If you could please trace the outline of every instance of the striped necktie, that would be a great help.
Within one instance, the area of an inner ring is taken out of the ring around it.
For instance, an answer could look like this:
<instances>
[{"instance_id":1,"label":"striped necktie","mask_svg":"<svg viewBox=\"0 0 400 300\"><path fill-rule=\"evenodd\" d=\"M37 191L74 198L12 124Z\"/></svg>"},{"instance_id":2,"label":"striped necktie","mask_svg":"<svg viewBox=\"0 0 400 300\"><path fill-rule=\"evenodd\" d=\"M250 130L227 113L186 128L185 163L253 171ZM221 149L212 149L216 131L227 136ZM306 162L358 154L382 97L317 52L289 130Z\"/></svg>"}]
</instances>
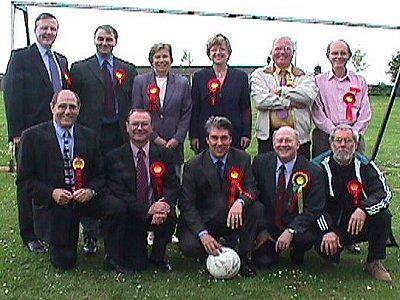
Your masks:
<instances>
[{"instance_id":1,"label":"striped necktie","mask_svg":"<svg viewBox=\"0 0 400 300\"><path fill-rule=\"evenodd\" d=\"M66 130L63 135L63 141L64 145L63 150L64 172L64 174L65 184L72 189L73 189L74 185L74 175L71 163L71 159L70 140L71 136L69 132L69 131Z\"/></svg>"}]
</instances>

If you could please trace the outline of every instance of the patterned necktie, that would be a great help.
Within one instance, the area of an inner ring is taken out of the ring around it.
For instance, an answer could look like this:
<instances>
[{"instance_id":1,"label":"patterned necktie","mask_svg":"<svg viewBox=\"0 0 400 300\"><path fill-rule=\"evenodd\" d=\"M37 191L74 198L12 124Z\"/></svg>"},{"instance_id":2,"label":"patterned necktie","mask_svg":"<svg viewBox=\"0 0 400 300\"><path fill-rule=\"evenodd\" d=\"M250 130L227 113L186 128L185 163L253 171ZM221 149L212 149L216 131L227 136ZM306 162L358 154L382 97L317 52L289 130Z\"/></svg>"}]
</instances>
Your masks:
<instances>
[{"instance_id":1,"label":"patterned necktie","mask_svg":"<svg viewBox=\"0 0 400 300\"><path fill-rule=\"evenodd\" d=\"M147 169L145 161L145 153L142 148L139 148L137 154L136 178L137 180L137 200L142 201L147 203L149 200L149 191L148 178Z\"/></svg>"},{"instance_id":2,"label":"patterned necktie","mask_svg":"<svg viewBox=\"0 0 400 300\"><path fill-rule=\"evenodd\" d=\"M57 67L57 65L53 57L51 50L47 50L46 53L48 57L49 66L51 78L51 80L53 87L54 92L56 92L62 89L62 85L59 71Z\"/></svg>"},{"instance_id":3,"label":"patterned necktie","mask_svg":"<svg viewBox=\"0 0 400 300\"><path fill-rule=\"evenodd\" d=\"M104 79L105 89L103 106L104 116L108 118L114 118L116 114L115 103L114 91L112 79L109 71L108 68L109 63L105 60L102 65L102 72Z\"/></svg>"},{"instance_id":4,"label":"patterned necktie","mask_svg":"<svg viewBox=\"0 0 400 300\"><path fill-rule=\"evenodd\" d=\"M280 86L285 86L287 85L287 81L288 71L286 70L281 70L280 75Z\"/></svg>"},{"instance_id":5,"label":"patterned necktie","mask_svg":"<svg viewBox=\"0 0 400 300\"><path fill-rule=\"evenodd\" d=\"M66 185L72 189L73 189L74 185L74 176L72 167L71 162L70 140L70 135L69 131L66 130L63 135L63 140L64 146L63 151L64 171L64 177Z\"/></svg>"},{"instance_id":6,"label":"patterned necktie","mask_svg":"<svg viewBox=\"0 0 400 300\"><path fill-rule=\"evenodd\" d=\"M215 164L218 176L219 181L222 186L223 178L223 168L224 164L222 160L217 160Z\"/></svg>"},{"instance_id":7,"label":"patterned necktie","mask_svg":"<svg viewBox=\"0 0 400 300\"><path fill-rule=\"evenodd\" d=\"M282 164L279 169L280 169L278 178L277 191L276 207L275 216L275 222L277 227L281 230L284 228L283 216L285 212L286 185L285 172L285 166Z\"/></svg>"}]
</instances>

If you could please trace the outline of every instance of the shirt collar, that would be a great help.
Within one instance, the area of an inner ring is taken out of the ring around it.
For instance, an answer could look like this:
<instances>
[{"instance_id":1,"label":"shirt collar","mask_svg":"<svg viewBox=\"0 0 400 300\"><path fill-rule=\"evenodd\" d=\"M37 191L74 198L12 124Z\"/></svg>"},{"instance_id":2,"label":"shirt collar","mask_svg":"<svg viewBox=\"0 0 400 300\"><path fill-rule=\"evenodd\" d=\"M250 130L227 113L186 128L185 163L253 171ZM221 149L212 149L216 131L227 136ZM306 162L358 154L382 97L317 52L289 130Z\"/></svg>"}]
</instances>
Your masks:
<instances>
[{"instance_id":1,"label":"shirt collar","mask_svg":"<svg viewBox=\"0 0 400 300\"><path fill-rule=\"evenodd\" d=\"M223 156L225 157L221 158L218 158L216 157L209 151L210 156L213 163L214 165L217 161L221 160L223 162L224 166L226 165L226 161L227 159L228 153Z\"/></svg>"},{"instance_id":2,"label":"shirt collar","mask_svg":"<svg viewBox=\"0 0 400 300\"><path fill-rule=\"evenodd\" d=\"M38 49L41 56L44 57L45 57L47 51L50 50L51 52L51 49L50 48L46 48L43 46L38 42L35 43Z\"/></svg>"},{"instance_id":3,"label":"shirt collar","mask_svg":"<svg viewBox=\"0 0 400 300\"><path fill-rule=\"evenodd\" d=\"M96 52L96 56L100 65L100 67L102 66L104 61L107 61L112 68L114 67L114 63L113 57L112 53L108 59L105 59L102 57L97 53Z\"/></svg>"},{"instance_id":4,"label":"shirt collar","mask_svg":"<svg viewBox=\"0 0 400 300\"><path fill-rule=\"evenodd\" d=\"M295 158L290 161L286 163L282 163L278 156L277 159L276 172L279 172L281 165L284 165L286 170L287 174L291 174L293 170L295 163L297 159L297 155Z\"/></svg>"},{"instance_id":5,"label":"shirt collar","mask_svg":"<svg viewBox=\"0 0 400 300\"><path fill-rule=\"evenodd\" d=\"M66 129L66 128L61 127L57 122L53 120L53 125L55 129L57 137L62 138L66 130L67 131L68 131L71 137L75 136L74 135L74 126L71 127Z\"/></svg>"},{"instance_id":6,"label":"shirt collar","mask_svg":"<svg viewBox=\"0 0 400 300\"><path fill-rule=\"evenodd\" d=\"M292 74L292 64L290 64L287 68L283 69L282 69L275 64L274 63L275 70L274 74L275 72L278 76L283 70L285 70L289 73Z\"/></svg>"},{"instance_id":7,"label":"shirt collar","mask_svg":"<svg viewBox=\"0 0 400 300\"><path fill-rule=\"evenodd\" d=\"M346 73L344 77L342 78L335 77L335 76L332 70L328 71L328 80L337 79L339 81L350 80L350 77L349 72L346 68Z\"/></svg>"},{"instance_id":8,"label":"shirt collar","mask_svg":"<svg viewBox=\"0 0 400 300\"><path fill-rule=\"evenodd\" d=\"M143 150L146 156L147 159L149 156L150 142L148 141L141 149ZM137 159L137 153L139 149L139 147L138 147L130 141L130 145L133 153L134 158Z\"/></svg>"}]
</instances>

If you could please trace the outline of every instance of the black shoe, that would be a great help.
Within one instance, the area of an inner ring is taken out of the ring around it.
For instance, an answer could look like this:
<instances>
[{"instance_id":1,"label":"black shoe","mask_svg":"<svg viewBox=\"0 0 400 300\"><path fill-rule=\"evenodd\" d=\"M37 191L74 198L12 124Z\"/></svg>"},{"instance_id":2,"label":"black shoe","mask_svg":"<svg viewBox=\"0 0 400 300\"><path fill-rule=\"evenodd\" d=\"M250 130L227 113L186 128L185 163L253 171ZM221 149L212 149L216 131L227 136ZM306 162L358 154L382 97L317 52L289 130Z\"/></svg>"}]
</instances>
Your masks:
<instances>
[{"instance_id":1,"label":"black shoe","mask_svg":"<svg viewBox=\"0 0 400 300\"><path fill-rule=\"evenodd\" d=\"M48 248L47 247L42 241L38 240L33 240L29 242L26 245L29 250L29 251L37 253L46 253L48 252Z\"/></svg>"},{"instance_id":2,"label":"black shoe","mask_svg":"<svg viewBox=\"0 0 400 300\"><path fill-rule=\"evenodd\" d=\"M88 255L94 255L96 254L98 249L97 245L97 241L95 238L91 237L87 236L89 237L85 237L84 240L83 252Z\"/></svg>"},{"instance_id":3,"label":"black shoe","mask_svg":"<svg viewBox=\"0 0 400 300\"><path fill-rule=\"evenodd\" d=\"M246 255L240 255L241 260L240 275L246 277L253 278L257 276L256 270L251 259Z\"/></svg>"},{"instance_id":4,"label":"black shoe","mask_svg":"<svg viewBox=\"0 0 400 300\"><path fill-rule=\"evenodd\" d=\"M361 249L360 244L356 243L355 244L347 245L346 248L350 253L355 254L359 254L361 253Z\"/></svg>"},{"instance_id":5,"label":"black shoe","mask_svg":"<svg viewBox=\"0 0 400 300\"><path fill-rule=\"evenodd\" d=\"M276 260L266 255L260 255L258 256L253 256L253 260L255 265L260 268L263 268L268 269L275 265L276 264Z\"/></svg>"},{"instance_id":6,"label":"black shoe","mask_svg":"<svg viewBox=\"0 0 400 300\"><path fill-rule=\"evenodd\" d=\"M304 252L302 252L296 251L292 249L290 252L290 258L293 265L293 266L298 267L302 266L304 262Z\"/></svg>"},{"instance_id":7,"label":"black shoe","mask_svg":"<svg viewBox=\"0 0 400 300\"><path fill-rule=\"evenodd\" d=\"M116 273L124 274L129 275L133 274L134 272L133 270L127 267L122 266L115 262L115 260L106 258L104 261L104 269L107 271L113 271Z\"/></svg>"},{"instance_id":8,"label":"black shoe","mask_svg":"<svg viewBox=\"0 0 400 300\"><path fill-rule=\"evenodd\" d=\"M157 261L150 259L150 263L156 267L156 268L165 272L171 272L173 271L173 267L168 261L160 260L162 261Z\"/></svg>"}]
</instances>

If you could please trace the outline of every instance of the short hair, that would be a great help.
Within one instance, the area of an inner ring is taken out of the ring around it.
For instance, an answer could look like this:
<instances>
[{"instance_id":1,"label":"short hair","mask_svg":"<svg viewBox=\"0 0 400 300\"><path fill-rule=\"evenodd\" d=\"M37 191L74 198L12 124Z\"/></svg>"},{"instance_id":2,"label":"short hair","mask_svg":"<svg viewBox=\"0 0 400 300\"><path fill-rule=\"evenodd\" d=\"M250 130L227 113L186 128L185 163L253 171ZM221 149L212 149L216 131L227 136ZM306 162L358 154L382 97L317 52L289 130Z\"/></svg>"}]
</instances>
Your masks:
<instances>
[{"instance_id":1,"label":"short hair","mask_svg":"<svg viewBox=\"0 0 400 300\"><path fill-rule=\"evenodd\" d=\"M161 42L153 45L150 50L148 57L148 59L151 65L153 64L153 58L155 54L156 53L162 49L167 49L169 53L171 59L171 63L173 60L172 53L172 49L171 44L167 43L161 43Z\"/></svg>"},{"instance_id":2,"label":"short hair","mask_svg":"<svg viewBox=\"0 0 400 300\"><path fill-rule=\"evenodd\" d=\"M342 42L346 45L348 53L349 53L351 58L352 54L349 44L345 41L346 40L340 39L338 40L332 41L328 44L326 52L326 54L327 58L330 52L330 48L332 44L338 42Z\"/></svg>"},{"instance_id":3,"label":"short hair","mask_svg":"<svg viewBox=\"0 0 400 300\"><path fill-rule=\"evenodd\" d=\"M150 116L151 122L152 124L152 116L149 110L147 110L139 108L132 108L129 112L127 117L126 122L129 123L130 116L134 113L137 112L142 113L146 113Z\"/></svg>"},{"instance_id":4,"label":"short hair","mask_svg":"<svg viewBox=\"0 0 400 300\"><path fill-rule=\"evenodd\" d=\"M227 118L223 116L212 116L206 121L205 128L208 136L210 133L212 128L223 129L227 130L229 131L229 135L232 136L233 127L231 121Z\"/></svg>"},{"instance_id":5,"label":"short hair","mask_svg":"<svg viewBox=\"0 0 400 300\"><path fill-rule=\"evenodd\" d=\"M67 89L62 89L54 93L50 102L50 103L53 108L56 104L58 100L60 93L64 91L68 91L72 93L76 97L78 106L80 106L81 102L79 97L78 94L71 90Z\"/></svg>"},{"instance_id":6,"label":"short hair","mask_svg":"<svg viewBox=\"0 0 400 300\"><path fill-rule=\"evenodd\" d=\"M279 40L284 39L288 40L290 42L292 49L293 53L295 50L295 44L291 38L287 36L282 36L277 38L276 38L273 40L271 52L271 54L274 50L275 43Z\"/></svg>"},{"instance_id":7,"label":"short hair","mask_svg":"<svg viewBox=\"0 0 400 300\"><path fill-rule=\"evenodd\" d=\"M225 43L229 53L230 56L232 52L232 50L231 45L229 40L227 37L220 33L218 33L212 37L207 41L206 48L207 55L209 58L210 54L210 50L213 46L217 45L221 45L224 43Z\"/></svg>"},{"instance_id":8,"label":"short hair","mask_svg":"<svg viewBox=\"0 0 400 300\"><path fill-rule=\"evenodd\" d=\"M34 30L36 30L37 29L38 21L45 19L55 19L57 24L57 30L59 26L59 24L57 19L53 14L49 13L45 12L47 13L42 13L37 16L35 20L35 26Z\"/></svg>"},{"instance_id":9,"label":"short hair","mask_svg":"<svg viewBox=\"0 0 400 300\"><path fill-rule=\"evenodd\" d=\"M287 127L293 129L295 139L297 140L295 141L300 141L300 136L299 131L289 126L283 126L279 128L273 132L272 137L272 142L274 146L275 144L275 139L276 135L279 130L280 129L284 127Z\"/></svg>"},{"instance_id":10,"label":"short hair","mask_svg":"<svg viewBox=\"0 0 400 300\"><path fill-rule=\"evenodd\" d=\"M339 124L332 130L329 136L329 140L331 144L332 143L335 137L336 132L340 130L350 130L352 131L352 135L356 145L359 141L359 136L360 136L357 130L351 126L347 124Z\"/></svg>"},{"instance_id":11,"label":"short hair","mask_svg":"<svg viewBox=\"0 0 400 300\"><path fill-rule=\"evenodd\" d=\"M105 24L97 27L94 33L94 36L96 36L96 34L99 30L103 30L107 33L110 34L110 33L114 35L116 42L118 39L118 33L116 29L112 26L107 24Z\"/></svg>"}]
</instances>

